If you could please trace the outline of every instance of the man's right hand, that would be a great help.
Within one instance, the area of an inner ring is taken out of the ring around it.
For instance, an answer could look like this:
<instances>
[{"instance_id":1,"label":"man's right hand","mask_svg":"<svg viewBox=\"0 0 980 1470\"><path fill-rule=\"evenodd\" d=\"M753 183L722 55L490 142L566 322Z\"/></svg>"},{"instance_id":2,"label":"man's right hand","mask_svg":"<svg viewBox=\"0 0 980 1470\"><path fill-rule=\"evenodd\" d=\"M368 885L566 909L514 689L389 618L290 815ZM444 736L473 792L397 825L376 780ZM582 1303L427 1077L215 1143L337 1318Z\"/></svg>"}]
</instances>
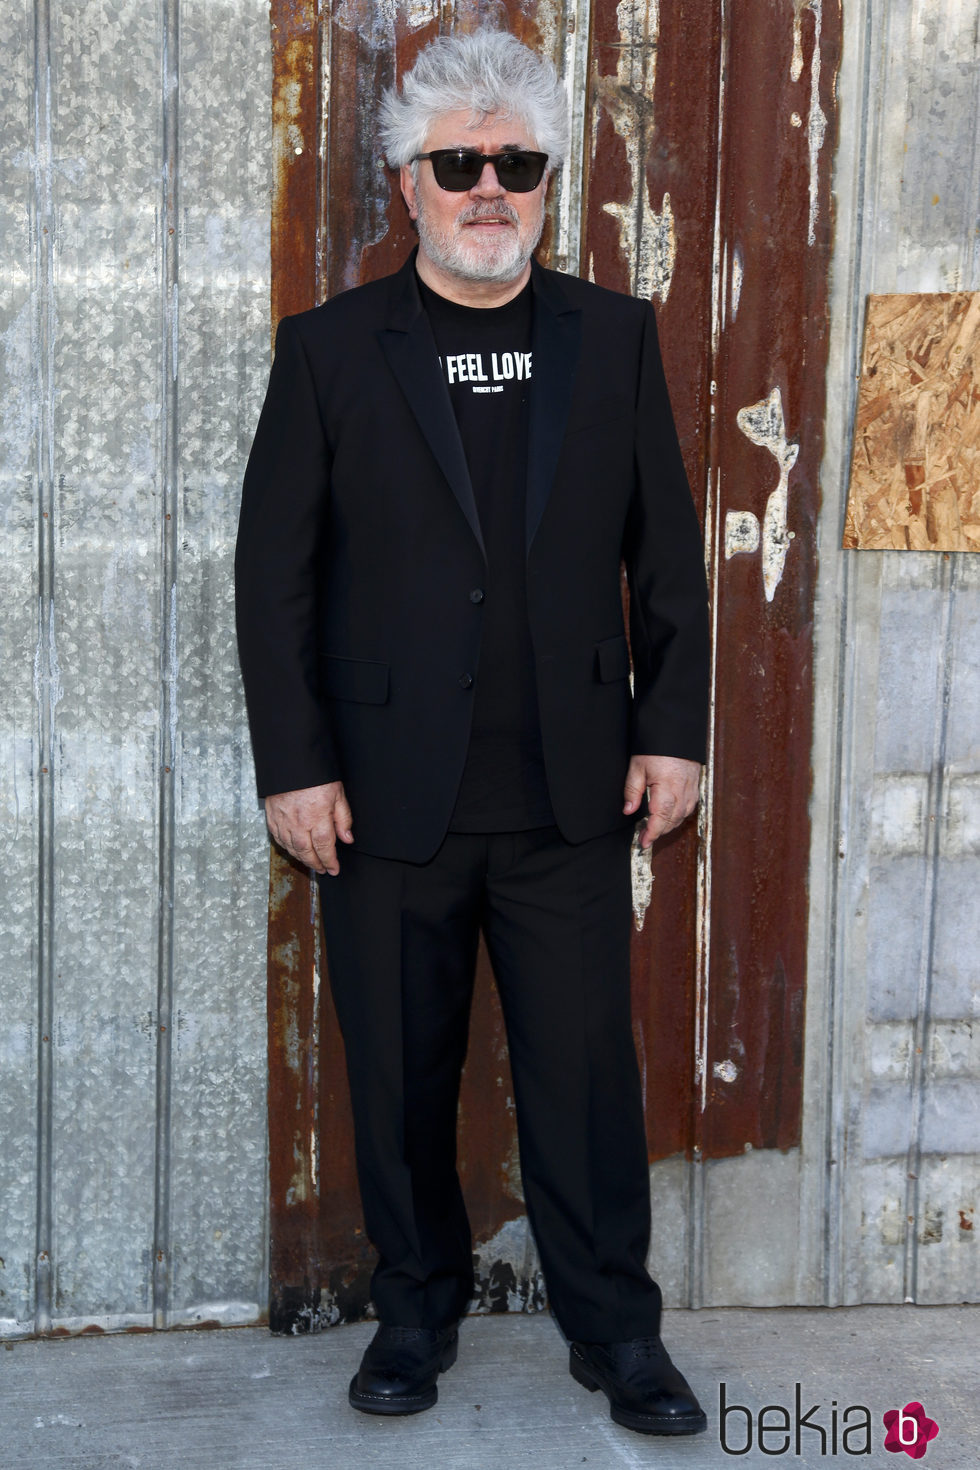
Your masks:
<instances>
[{"instance_id":1,"label":"man's right hand","mask_svg":"<svg viewBox=\"0 0 980 1470\"><path fill-rule=\"evenodd\" d=\"M265 797L265 809L268 828L275 841L301 863L314 868L319 873L338 875L337 838L348 844L353 843L352 816L341 780L331 783Z\"/></svg>"}]
</instances>

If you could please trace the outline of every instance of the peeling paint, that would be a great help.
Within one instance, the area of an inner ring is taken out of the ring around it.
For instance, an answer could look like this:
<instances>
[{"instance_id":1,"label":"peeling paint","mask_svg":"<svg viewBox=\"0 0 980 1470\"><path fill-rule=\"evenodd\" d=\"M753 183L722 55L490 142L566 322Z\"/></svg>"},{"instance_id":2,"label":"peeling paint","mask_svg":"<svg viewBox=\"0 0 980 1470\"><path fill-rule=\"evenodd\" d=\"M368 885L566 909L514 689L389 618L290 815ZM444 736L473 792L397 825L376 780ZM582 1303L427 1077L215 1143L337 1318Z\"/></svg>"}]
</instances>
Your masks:
<instances>
[{"instance_id":1,"label":"peeling paint","mask_svg":"<svg viewBox=\"0 0 980 1470\"><path fill-rule=\"evenodd\" d=\"M798 83L803 71L802 36L802 14L808 8L814 16L814 38L810 69L810 102L807 118L807 134L809 158L809 198L808 245L814 246L816 237L816 224L819 207L819 156L825 140L827 128L827 118L820 105L819 94L821 71L821 42L823 11L823 0L796 0L793 30L793 47L790 71L791 79ZM791 120L794 126L801 126L802 120L795 112Z\"/></svg>"},{"instance_id":2,"label":"peeling paint","mask_svg":"<svg viewBox=\"0 0 980 1470\"><path fill-rule=\"evenodd\" d=\"M470 1306L470 1313L480 1315L504 1311L537 1312L545 1310L547 1303L545 1285L539 1259L527 1221L522 1218L506 1222L488 1241L474 1243L475 1294Z\"/></svg>"},{"instance_id":3,"label":"peeling paint","mask_svg":"<svg viewBox=\"0 0 980 1470\"><path fill-rule=\"evenodd\" d=\"M519 1141L515 1130L507 1156L502 1162L501 1169L505 1182L506 1191L515 1200L524 1203L524 1196L520 1157ZM507 1098L508 1111L514 1112L512 1100Z\"/></svg>"},{"instance_id":4,"label":"peeling paint","mask_svg":"<svg viewBox=\"0 0 980 1470\"><path fill-rule=\"evenodd\" d=\"M398 0L343 0L333 11L332 19L341 28L355 34L376 50L391 45L395 37L396 22L403 17L408 32L412 32L439 21L440 9L437 0L409 0L404 8L399 5Z\"/></svg>"},{"instance_id":5,"label":"peeling paint","mask_svg":"<svg viewBox=\"0 0 980 1470\"><path fill-rule=\"evenodd\" d=\"M537 17L542 49L556 59L561 58L559 71L565 82L571 124L570 145L565 167L560 171L551 192L555 209L555 226L552 263L555 268L576 275L580 274L583 215L583 193L578 184L587 167L584 155L586 127L585 114L588 105L589 43L592 0L573 0L569 5L552 8L542 7Z\"/></svg>"},{"instance_id":6,"label":"peeling paint","mask_svg":"<svg viewBox=\"0 0 980 1470\"><path fill-rule=\"evenodd\" d=\"M751 511L730 511L726 513L725 530L725 556L726 560L739 553L752 553L758 549L760 542L760 528L758 519Z\"/></svg>"},{"instance_id":7,"label":"peeling paint","mask_svg":"<svg viewBox=\"0 0 980 1470\"><path fill-rule=\"evenodd\" d=\"M735 323L738 313L744 275L744 268L742 250L737 244L734 249L732 258L731 311L731 324Z\"/></svg>"},{"instance_id":8,"label":"peeling paint","mask_svg":"<svg viewBox=\"0 0 980 1470\"><path fill-rule=\"evenodd\" d=\"M740 1069L732 1060L728 1059L715 1063L712 1070L714 1077L725 1082L732 1083L736 1081L739 1075Z\"/></svg>"},{"instance_id":9,"label":"peeling paint","mask_svg":"<svg viewBox=\"0 0 980 1470\"><path fill-rule=\"evenodd\" d=\"M273 103L274 136L277 134L283 138L285 147L294 149L303 147L303 137L301 128L297 120L302 116L303 100L301 81L295 77L286 77L281 82Z\"/></svg>"},{"instance_id":10,"label":"peeling paint","mask_svg":"<svg viewBox=\"0 0 980 1470\"><path fill-rule=\"evenodd\" d=\"M618 220L622 247L629 261L631 276L634 282L634 294L643 299L651 300L656 296L662 303L667 300L676 259L676 235L669 193L664 193L660 214L650 209L644 193L639 223L633 202L624 204L609 202L603 205L604 211Z\"/></svg>"},{"instance_id":11,"label":"peeling paint","mask_svg":"<svg viewBox=\"0 0 980 1470\"><path fill-rule=\"evenodd\" d=\"M602 210L617 220L621 248L628 262L633 294L642 299L666 302L676 261L676 234L669 193L664 193L659 213L651 207L645 169L655 133L652 98L655 84L656 52L659 35L659 6L651 0L621 0L616 12L621 44L616 76L599 76L596 80L598 100L625 144L631 180L631 192L628 201L606 202ZM598 108L593 113L593 154L595 158Z\"/></svg>"},{"instance_id":12,"label":"peeling paint","mask_svg":"<svg viewBox=\"0 0 980 1470\"><path fill-rule=\"evenodd\" d=\"M651 901L653 880L651 848L643 849L639 842L644 823L639 823L633 837L631 848L631 872L633 911L636 931L642 933L646 912Z\"/></svg>"},{"instance_id":13,"label":"peeling paint","mask_svg":"<svg viewBox=\"0 0 980 1470\"><path fill-rule=\"evenodd\" d=\"M795 533L787 530L788 479L799 453L799 444L787 440L780 389L776 386L766 399L739 410L736 417L738 427L753 444L768 449L775 459L779 468L779 483L769 496L762 525L762 558L763 580L766 600L771 602L783 575L787 553ZM726 557L728 521L726 517Z\"/></svg>"}]
</instances>

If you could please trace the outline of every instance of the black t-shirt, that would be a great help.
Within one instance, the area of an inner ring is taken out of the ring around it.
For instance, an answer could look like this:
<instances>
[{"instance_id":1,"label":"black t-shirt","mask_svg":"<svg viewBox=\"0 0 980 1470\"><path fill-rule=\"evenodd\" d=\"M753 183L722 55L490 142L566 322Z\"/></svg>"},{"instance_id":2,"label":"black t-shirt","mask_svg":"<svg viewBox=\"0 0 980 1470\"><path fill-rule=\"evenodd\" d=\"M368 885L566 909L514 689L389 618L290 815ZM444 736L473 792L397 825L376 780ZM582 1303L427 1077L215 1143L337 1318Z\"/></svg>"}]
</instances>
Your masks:
<instances>
[{"instance_id":1,"label":"black t-shirt","mask_svg":"<svg viewBox=\"0 0 980 1470\"><path fill-rule=\"evenodd\" d=\"M453 303L418 281L451 398L473 486L488 561L487 582L477 609L484 621L470 745L450 829L456 832L521 831L554 823L544 770L533 653L527 617L525 523L528 399L527 385L531 375L531 285L500 308L473 308Z\"/></svg>"}]
</instances>

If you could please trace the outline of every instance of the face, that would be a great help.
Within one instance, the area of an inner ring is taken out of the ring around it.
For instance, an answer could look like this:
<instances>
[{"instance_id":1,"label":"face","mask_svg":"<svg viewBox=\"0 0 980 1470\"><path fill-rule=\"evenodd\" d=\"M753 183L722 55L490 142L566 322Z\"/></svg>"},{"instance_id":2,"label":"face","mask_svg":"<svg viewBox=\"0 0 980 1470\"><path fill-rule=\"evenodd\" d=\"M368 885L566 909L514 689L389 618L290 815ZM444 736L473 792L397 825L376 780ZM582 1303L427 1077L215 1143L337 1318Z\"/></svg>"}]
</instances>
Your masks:
<instances>
[{"instance_id":1,"label":"face","mask_svg":"<svg viewBox=\"0 0 980 1470\"><path fill-rule=\"evenodd\" d=\"M493 166L486 164L479 180L469 191L455 194L437 186L429 160L418 163L418 186L414 183L410 166L401 169L401 189L419 232L419 249L436 271L470 282L511 282L523 273L542 233L548 173L530 193L510 193L499 184ZM459 146L491 154L510 148L537 148L523 123L513 117L500 121L492 116L477 128L468 126L470 114L464 110L445 114L430 129L423 152Z\"/></svg>"}]
</instances>

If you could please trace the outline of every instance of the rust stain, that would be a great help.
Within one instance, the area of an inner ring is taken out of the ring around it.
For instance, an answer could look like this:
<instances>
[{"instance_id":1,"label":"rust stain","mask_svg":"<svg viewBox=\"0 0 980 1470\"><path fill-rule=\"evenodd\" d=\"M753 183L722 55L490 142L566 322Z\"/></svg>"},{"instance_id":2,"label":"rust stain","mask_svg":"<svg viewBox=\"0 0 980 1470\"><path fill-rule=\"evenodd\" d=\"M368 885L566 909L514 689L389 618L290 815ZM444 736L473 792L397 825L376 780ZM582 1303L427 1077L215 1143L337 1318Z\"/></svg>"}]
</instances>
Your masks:
<instances>
[{"instance_id":1,"label":"rust stain","mask_svg":"<svg viewBox=\"0 0 980 1470\"><path fill-rule=\"evenodd\" d=\"M714 206L711 160L717 128L718 12L684 0L653 25L638 8L631 16L613 0L598 0L594 7L589 72L593 80L587 111L588 173L583 182L583 260L587 273L601 285L628 292L636 287L635 259L624 246L620 217L605 207L670 199L676 241L668 294L657 305L658 328L685 461L699 509L703 511L710 398L705 348L712 327L710 262ZM632 936L632 971L636 1040L640 1057L651 1156L658 1159L691 1148L690 1105L695 1028L695 938L697 923L697 825L693 820L651 849L650 895L641 930ZM646 249L649 219L636 210L637 246ZM642 145L632 155L622 134L630 118L634 139ZM689 106L696 90L699 107Z\"/></svg>"},{"instance_id":2,"label":"rust stain","mask_svg":"<svg viewBox=\"0 0 980 1470\"><path fill-rule=\"evenodd\" d=\"M725 116L718 133L716 343L710 370L715 408L709 443L721 523L729 507L759 517L765 597L760 597L758 564L753 554L721 559L712 575L716 625L711 901L706 949L704 1116L693 1120L694 1135L707 1158L733 1154L745 1146L787 1149L799 1142L802 1100L812 682L812 618L827 341L831 147L834 123L823 118L832 105L841 41L840 6L833 0L794 7L794 13L777 12L759 0L731 8L725 50ZM744 488L758 483L760 445L775 458L780 482L747 507ZM805 152L790 116L795 110L807 119ZM727 1061L740 1069L731 1081Z\"/></svg>"},{"instance_id":3,"label":"rust stain","mask_svg":"<svg viewBox=\"0 0 980 1470\"><path fill-rule=\"evenodd\" d=\"M282 316L299 311L315 303L317 265L316 236L318 184L321 163L318 155L320 42L319 7L315 0L276 0L271 9L273 68L272 118L273 128L273 191L271 216L272 280L271 319L273 330Z\"/></svg>"},{"instance_id":4,"label":"rust stain","mask_svg":"<svg viewBox=\"0 0 980 1470\"><path fill-rule=\"evenodd\" d=\"M618 59L615 76L596 72L593 83L597 103L592 122L592 168L597 170L598 110L605 112L625 149L630 191L625 199L606 199L600 207L617 222L621 251L627 263L632 293L641 299L667 301L676 262L677 244L670 192L664 191L659 212L652 208L647 164L657 131L653 101L659 33L659 8L642 0L621 0L615 15L619 36Z\"/></svg>"},{"instance_id":5,"label":"rust stain","mask_svg":"<svg viewBox=\"0 0 980 1470\"><path fill-rule=\"evenodd\" d=\"M304 1143L317 1118L314 995L318 936L311 922L311 875L273 846L270 851L270 897L268 942L269 1090L269 1147L271 1231L270 1273L272 1286L269 1324L279 1331L290 1316L280 1297L281 1285L305 1278L316 1249L318 1203L312 1158Z\"/></svg>"}]
</instances>

